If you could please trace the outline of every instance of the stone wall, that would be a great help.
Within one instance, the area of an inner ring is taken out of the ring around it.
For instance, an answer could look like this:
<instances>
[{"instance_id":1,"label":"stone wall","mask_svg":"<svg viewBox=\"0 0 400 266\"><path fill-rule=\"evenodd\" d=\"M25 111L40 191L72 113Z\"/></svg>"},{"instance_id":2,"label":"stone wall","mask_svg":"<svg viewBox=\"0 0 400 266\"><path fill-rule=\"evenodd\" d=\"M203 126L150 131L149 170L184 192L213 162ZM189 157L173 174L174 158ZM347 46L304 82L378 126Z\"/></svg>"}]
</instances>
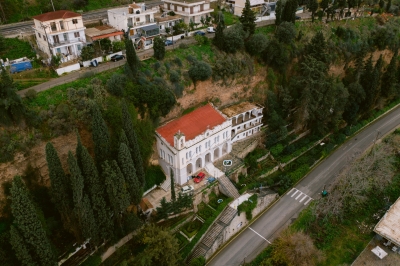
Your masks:
<instances>
[{"instance_id":1,"label":"stone wall","mask_svg":"<svg viewBox=\"0 0 400 266\"><path fill-rule=\"evenodd\" d=\"M246 215L243 211L240 215L236 215L234 219L231 221L230 225L225 228L222 233L218 236L210 250L206 254L205 258L207 259L210 258L213 253L217 251L219 247L220 247L225 243L233 236L248 225L250 221L246 220ZM254 218L256 216L264 210L280 196L276 193L272 194L268 194L261 196L259 196L257 200L257 204L256 208L252 212Z\"/></svg>"}]
</instances>

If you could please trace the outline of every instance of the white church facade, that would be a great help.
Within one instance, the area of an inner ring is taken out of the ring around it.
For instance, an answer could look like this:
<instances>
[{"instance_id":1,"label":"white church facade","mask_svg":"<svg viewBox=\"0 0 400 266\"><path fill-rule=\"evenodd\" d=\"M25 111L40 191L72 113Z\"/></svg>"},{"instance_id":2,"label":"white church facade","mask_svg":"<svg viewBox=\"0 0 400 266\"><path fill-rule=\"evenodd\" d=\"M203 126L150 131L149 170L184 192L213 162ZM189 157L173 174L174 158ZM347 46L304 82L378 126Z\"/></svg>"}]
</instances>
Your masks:
<instances>
[{"instance_id":1,"label":"white church facade","mask_svg":"<svg viewBox=\"0 0 400 266\"><path fill-rule=\"evenodd\" d=\"M233 142L245 139L261 130L262 123L262 116L263 106L245 102L225 108L220 111L213 107L211 103L197 109L190 113L169 122L156 129L157 148L159 157L158 161L166 175L170 176L171 169L173 173L175 182L182 185L188 181L190 177L205 167L206 164L212 163L227 154L231 152Z\"/></svg>"}]
</instances>

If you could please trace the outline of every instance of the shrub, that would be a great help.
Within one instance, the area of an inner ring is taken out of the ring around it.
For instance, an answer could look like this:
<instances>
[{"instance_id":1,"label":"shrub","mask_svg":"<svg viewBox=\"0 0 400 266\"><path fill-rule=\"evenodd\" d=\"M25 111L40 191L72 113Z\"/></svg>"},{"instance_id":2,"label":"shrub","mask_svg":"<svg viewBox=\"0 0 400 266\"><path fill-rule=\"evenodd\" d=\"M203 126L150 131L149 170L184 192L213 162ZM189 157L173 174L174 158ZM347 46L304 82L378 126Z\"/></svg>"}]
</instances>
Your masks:
<instances>
[{"instance_id":1,"label":"shrub","mask_svg":"<svg viewBox=\"0 0 400 266\"><path fill-rule=\"evenodd\" d=\"M180 78L180 74L176 71L172 70L170 72L170 81L174 83L177 82L179 82Z\"/></svg>"},{"instance_id":2,"label":"shrub","mask_svg":"<svg viewBox=\"0 0 400 266\"><path fill-rule=\"evenodd\" d=\"M28 100L32 100L36 98L37 97L37 93L34 89L29 89L25 94L25 96Z\"/></svg>"},{"instance_id":3,"label":"shrub","mask_svg":"<svg viewBox=\"0 0 400 266\"><path fill-rule=\"evenodd\" d=\"M173 87L173 91L176 97L178 98L182 97L184 89L184 86L182 84L178 83L174 83Z\"/></svg>"},{"instance_id":4,"label":"shrub","mask_svg":"<svg viewBox=\"0 0 400 266\"><path fill-rule=\"evenodd\" d=\"M185 43L180 43L179 46L180 49L187 49L189 46Z\"/></svg>"},{"instance_id":5,"label":"shrub","mask_svg":"<svg viewBox=\"0 0 400 266\"><path fill-rule=\"evenodd\" d=\"M146 180L146 184L144 188L145 191L149 189L155 185L159 185L163 182L165 181L166 177L161 168L159 165L153 165L149 167L148 167L145 174Z\"/></svg>"},{"instance_id":6,"label":"shrub","mask_svg":"<svg viewBox=\"0 0 400 266\"><path fill-rule=\"evenodd\" d=\"M196 219L192 221L185 224L182 228L182 232L189 238L190 238L197 234L199 230L202 226L203 224L200 220Z\"/></svg>"},{"instance_id":7,"label":"shrub","mask_svg":"<svg viewBox=\"0 0 400 266\"><path fill-rule=\"evenodd\" d=\"M278 144L274 146L270 149L271 153L273 156L277 156L282 153L283 149L284 149L283 145L279 143L280 144Z\"/></svg>"},{"instance_id":8,"label":"shrub","mask_svg":"<svg viewBox=\"0 0 400 266\"><path fill-rule=\"evenodd\" d=\"M153 51L154 49L154 57L158 60L163 60L165 56L165 45L164 40L160 37L158 36L154 38Z\"/></svg>"},{"instance_id":9,"label":"shrub","mask_svg":"<svg viewBox=\"0 0 400 266\"><path fill-rule=\"evenodd\" d=\"M106 87L108 92L113 95L121 97L122 95L123 97L124 88L126 87L127 79L125 75L121 74L114 73L108 81L107 80Z\"/></svg>"},{"instance_id":10,"label":"shrub","mask_svg":"<svg viewBox=\"0 0 400 266\"><path fill-rule=\"evenodd\" d=\"M239 50L243 48L244 45L244 41L245 33L241 24L236 24L231 27L224 30L224 51L228 53L234 53Z\"/></svg>"},{"instance_id":11,"label":"shrub","mask_svg":"<svg viewBox=\"0 0 400 266\"><path fill-rule=\"evenodd\" d=\"M193 81L194 82L198 81L202 81L206 80L211 77L212 73L212 69L210 65L203 61L197 61L191 66L188 72L190 77Z\"/></svg>"},{"instance_id":12,"label":"shrub","mask_svg":"<svg viewBox=\"0 0 400 266\"><path fill-rule=\"evenodd\" d=\"M277 29L275 35L279 42L287 44L291 44L294 40L296 37L296 29L294 24L290 22L286 22L286 21L280 24Z\"/></svg>"},{"instance_id":13,"label":"shrub","mask_svg":"<svg viewBox=\"0 0 400 266\"><path fill-rule=\"evenodd\" d=\"M153 64L153 68L157 71L161 66L161 63L158 61Z\"/></svg>"},{"instance_id":14,"label":"shrub","mask_svg":"<svg viewBox=\"0 0 400 266\"><path fill-rule=\"evenodd\" d=\"M177 66L182 67L182 62L180 58L176 57L175 57L173 61Z\"/></svg>"},{"instance_id":15,"label":"shrub","mask_svg":"<svg viewBox=\"0 0 400 266\"><path fill-rule=\"evenodd\" d=\"M252 218L252 213L253 209L257 206L257 194L253 194L247 201L245 201L237 207L238 213L239 216L241 212L245 212L246 214L246 218L249 222Z\"/></svg>"},{"instance_id":16,"label":"shrub","mask_svg":"<svg viewBox=\"0 0 400 266\"><path fill-rule=\"evenodd\" d=\"M265 50L268 44L268 38L263 34L259 33L251 36L247 42L245 44L245 48L248 53L253 56L255 56L260 55L263 50Z\"/></svg>"}]
</instances>

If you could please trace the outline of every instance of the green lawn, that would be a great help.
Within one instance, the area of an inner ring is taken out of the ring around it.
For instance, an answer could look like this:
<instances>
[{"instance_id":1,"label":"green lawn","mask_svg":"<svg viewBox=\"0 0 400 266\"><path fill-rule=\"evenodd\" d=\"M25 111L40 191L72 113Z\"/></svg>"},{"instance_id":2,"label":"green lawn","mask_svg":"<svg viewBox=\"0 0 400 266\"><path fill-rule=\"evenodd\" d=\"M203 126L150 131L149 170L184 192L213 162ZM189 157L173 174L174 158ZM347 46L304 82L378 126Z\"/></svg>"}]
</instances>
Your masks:
<instances>
[{"instance_id":1,"label":"green lawn","mask_svg":"<svg viewBox=\"0 0 400 266\"><path fill-rule=\"evenodd\" d=\"M5 38L4 40L6 49L0 54L0 56L4 61L7 57L10 60L12 60L24 57L31 58L36 56L35 52L34 51L29 43L18 38Z\"/></svg>"},{"instance_id":2,"label":"green lawn","mask_svg":"<svg viewBox=\"0 0 400 266\"><path fill-rule=\"evenodd\" d=\"M239 17L229 12L224 11L223 13L225 22L225 25L231 25L237 23L239 21Z\"/></svg>"},{"instance_id":3,"label":"green lawn","mask_svg":"<svg viewBox=\"0 0 400 266\"><path fill-rule=\"evenodd\" d=\"M181 228L181 231L189 238L191 238L196 235L198 231L199 231L203 224L200 220L196 219L195 220L187 223Z\"/></svg>"},{"instance_id":4,"label":"green lawn","mask_svg":"<svg viewBox=\"0 0 400 266\"><path fill-rule=\"evenodd\" d=\"M214 212L214 210L213 210L204 203L203 202L198 205L198 210L197 215L199 216L204 220L205 220L212 216Z\"/></svg>"}]
</instances>

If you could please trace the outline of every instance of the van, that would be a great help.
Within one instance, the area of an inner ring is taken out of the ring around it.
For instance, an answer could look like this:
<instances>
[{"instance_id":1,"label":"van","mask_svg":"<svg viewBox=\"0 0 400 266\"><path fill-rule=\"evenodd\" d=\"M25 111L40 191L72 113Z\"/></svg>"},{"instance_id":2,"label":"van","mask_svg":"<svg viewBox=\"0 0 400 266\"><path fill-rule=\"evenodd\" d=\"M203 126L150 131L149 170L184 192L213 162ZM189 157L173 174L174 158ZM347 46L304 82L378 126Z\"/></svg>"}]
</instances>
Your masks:
<instances>
[{"instance_id":1,"label":"van","mask_svg":"<svg viewBox=\"0 0 400 266\"><path fill-rule=\"evenodd\" d=\"M215 33L215 31L214 27L208 27L207 30L208 33Z\"/></svg>"},{"instance_id":2,"label":"van","mask_svg":"<svg viewBox=\"0 0 400 266\"><path fill-rule=\"evenodd\" d=\"M190 193L194 191L194 187L190 185L188 186L183 186L181 190L182 195L183 194Z\"/></svg>"},{"instance_id":3,"label":"van","mask_svg":"<svg viewBox=\"0 0 400 266\"><path fill-rule=\"evenodd\" d=\"M16 63L11 65L10 67L10 71L12 74L21 72L25 70L29 70L32 69L32 65L30 61L21 61L23 62Z\"/></svg>"}]
</instances>

